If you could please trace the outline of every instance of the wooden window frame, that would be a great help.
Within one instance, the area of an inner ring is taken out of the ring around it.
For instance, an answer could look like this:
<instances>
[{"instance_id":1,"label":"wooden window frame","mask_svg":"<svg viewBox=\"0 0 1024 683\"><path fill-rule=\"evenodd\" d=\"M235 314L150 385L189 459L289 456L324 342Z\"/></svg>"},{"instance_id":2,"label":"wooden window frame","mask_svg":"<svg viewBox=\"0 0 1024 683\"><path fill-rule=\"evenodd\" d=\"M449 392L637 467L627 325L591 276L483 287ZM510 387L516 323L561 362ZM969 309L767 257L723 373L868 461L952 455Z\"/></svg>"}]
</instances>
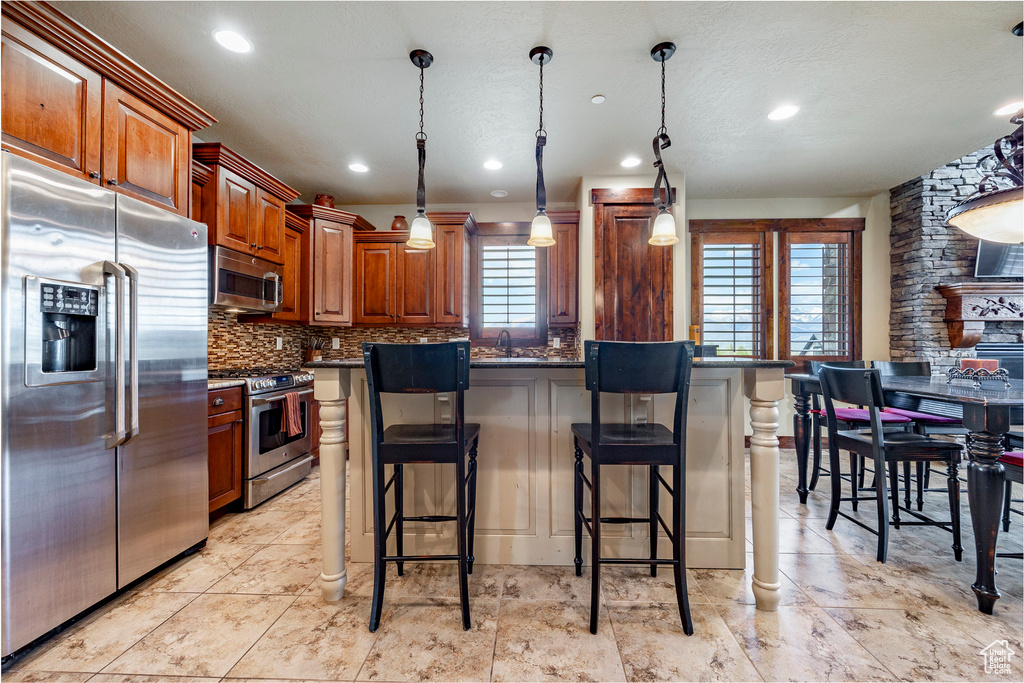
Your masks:
<instances>
[{"instance_id":1,"label":"wooden window frame","mask_svg":"<svg viewBox=\"0 0 1024 683\"><path fill-rule=\"evenodd\" d=\"M691 240L691 325L699 325L702 342L704 330L703 309L703 248L705 244L742 244L758 246L761 266L760 281L760 298L763 303L761 311L759 347L760 353L753 357L759 359L774 359L774 261L772 228L761 221L690 220L689 225ZM747 356L730 356L738 358L747 358Z\"/></svg>"},{"instance_id":2,"label":"wooden window frame","mask_svg":"<svg viewBox=\"0 0 1024 683\"><path fill-rule=\"evenodd\" d=\"M500 223L478 223L477 233L471 237L470 294L470 338L472 343L495 343L499 330L482 327L481 274L481 250L486 242L505 240L515 244L525 244L529 236L531 223L525 222L502 222ZM537 293L537 323L532 330L524 328L508 328L512 340L518 345L534 346L547 345L548 302L547 295L548 283L546 249L538 248L536 263Z\"/></svg>"},{"instance_id":3,"label":"wooden window frame","mask_svg":"<svg viewBox=\"0 0 1024 683\"><path fill-rule=\"evenodd\" d=\"M806 369L808 361L842 360L847 361L859 360L862 354L862 233L864 229L864 219L822 219L811 222L797 222L780 230L779 261L779 359L796 361L798 372ZM841 356L806 356L792 357L790 339L792 324L790 298L790 265L792 244L822 243L847 244L849 249L849 266L846 285L850 294L847 311L850 320L851 334L848 353Z\"/></svg>"}]
</instances>

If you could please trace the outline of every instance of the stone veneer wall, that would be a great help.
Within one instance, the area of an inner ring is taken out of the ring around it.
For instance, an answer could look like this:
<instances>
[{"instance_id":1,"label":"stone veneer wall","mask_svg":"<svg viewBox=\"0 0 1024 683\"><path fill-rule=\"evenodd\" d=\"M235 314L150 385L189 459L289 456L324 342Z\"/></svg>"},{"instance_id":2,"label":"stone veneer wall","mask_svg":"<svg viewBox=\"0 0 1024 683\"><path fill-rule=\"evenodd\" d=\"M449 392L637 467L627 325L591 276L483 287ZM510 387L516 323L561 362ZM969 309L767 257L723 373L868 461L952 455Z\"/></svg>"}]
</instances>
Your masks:
<instances>
[{"instance_id":1,"label":"stone veneer wall","mask_svg":"<svg viewBox=\"0 0 1024 683\"><path fill-rule=\"evenodd\" d=\"M975 349L951 349L944 321L945 300L935 289L936 285L969 282L1022 282L1020 278L974 278L974 272L978 240L945 223L945 214L949 208L975 192L983 174L977 164L993 150L989 146L890 190L891 224L890 242L891 278L890 349L892 360L930 360L935 374L942 373L962 357L975 357ZM987 322L982 342L1021 342L1022 325L1019 321Z\"/></svg>"},{"instance_id":2,"label":"stone veneer wall","mask_svg":"<svg viewBox=\"0 0 1024 683\"><path fill-rule=\"evenodd\" d=\"M442 342L454 337L468 337L469 329L455 328L428 328L388 327L381 328L304 326L273 323L239 323L237 314L211 309L209 313L208 340L208 365L210 370L253 367L296 368L303 362L307 339L311 336L326 337L329 343L332 337L340 337L340 348L336 350L329 348L323 350L324 360L361 357L361 341L401 342L418 342L423 337L432 342ZM548 329L548 347L514 346L514 352L521 355L540 357L549 354L572 358L580 356L578 330L570 328ZM472 357L483 357L503 355L504 351L488 346L473 346ZM551 348L553 337L561 337L561 348L557 350ZM282 337L282 350L276 350L276 337Z\"/></svg>"}]
</instances>

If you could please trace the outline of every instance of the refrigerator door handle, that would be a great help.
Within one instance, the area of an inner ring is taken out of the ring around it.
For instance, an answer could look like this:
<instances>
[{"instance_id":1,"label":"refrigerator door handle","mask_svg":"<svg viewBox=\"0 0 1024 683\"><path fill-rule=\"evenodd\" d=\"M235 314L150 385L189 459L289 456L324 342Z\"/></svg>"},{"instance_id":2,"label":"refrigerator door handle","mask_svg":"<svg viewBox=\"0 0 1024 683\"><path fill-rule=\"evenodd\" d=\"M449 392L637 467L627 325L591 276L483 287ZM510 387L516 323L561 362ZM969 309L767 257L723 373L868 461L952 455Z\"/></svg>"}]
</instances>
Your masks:
<instances>
[{"instance_id":1,"label":"refrigerator door handle","mask_svg":"<svg viewBox=\"0 0 1024 683\"><path fill-rule=\"evenodd\" d=\"M115 324L115 395L114 408L115 420L114 433L105 437L105 449L111 449L125 442L126 434L125 396L126 392L124 362L124 332L123 297L124 283L126 276L124 269L118 264L108 261L103 261L103 268L104 277L111 276L115 277L115 308L114 312Z\"/></svg>"},{"instance_id":2,"label":"refrigerator door handle","mask_svg":"<svg viewBox=\"0 0 1024 683\"><path fill-rule=\"evenodd\" d=\"M140 423L139 418L139 375L138 352L138 271L129 265L122 263L120 265L126 274L129 286L129 354L130 358L129 367L129 390L130 396L128 413L130 417L124 443L131 441L139 432Z\"/></svg>"}]
</instances>

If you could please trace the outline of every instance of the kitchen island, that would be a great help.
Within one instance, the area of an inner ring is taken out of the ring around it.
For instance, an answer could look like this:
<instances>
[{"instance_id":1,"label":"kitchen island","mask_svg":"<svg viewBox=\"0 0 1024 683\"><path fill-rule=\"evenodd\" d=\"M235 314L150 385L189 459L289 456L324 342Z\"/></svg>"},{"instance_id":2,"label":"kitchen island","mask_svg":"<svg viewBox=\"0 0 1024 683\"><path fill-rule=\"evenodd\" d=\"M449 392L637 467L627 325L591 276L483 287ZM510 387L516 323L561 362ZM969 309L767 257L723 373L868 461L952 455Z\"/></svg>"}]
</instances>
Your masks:
<instances>
[{"instance_id":1,"label":"kitchen island","mask_svg":"<svg viewBox=\"0 0 1024 683\"><path fill-rule=\"evenodd\" d=\"M562 359L492 358L471 360L470 386L465 399L465 421L481 423L475 552L477 563L563 565L572 572L573 542L573 440L569 424L590 421L590 397L584 383L583 361ZM729 359L695 359L691 382L687 437L687 567L743 569L745 552L744 503L745 467L743 397L750 399L751 444L750 448L754 567L753 589L759 609L774 610L779 603L778 544L778 402L784 395L784 371L791 361L749 361ZM372 561L373 538L368 397L362 359L308 362L315 375L315 396L321 406L321 465L324 566L321 582L325 599L338 600L344 593L346 421L351 475L349 533L353 561ZM406 509L410 515L444 514L455 507L453 465L416 465L406 470ZM647 513L647 467L620 467L605 473L605 510L612 516L639 516ZM406 394L385 396L384 423L450 421L453 404L448 394ZM608 401L606 420L670 422L674 395L626 395ZM405 549L411 554L451 552L455 535L451 524L408 523ZM646 554L646 525L607 527L605 554L622 556ZM670 552L666 538L661 552Z\"/></svg>"}]
</instances>

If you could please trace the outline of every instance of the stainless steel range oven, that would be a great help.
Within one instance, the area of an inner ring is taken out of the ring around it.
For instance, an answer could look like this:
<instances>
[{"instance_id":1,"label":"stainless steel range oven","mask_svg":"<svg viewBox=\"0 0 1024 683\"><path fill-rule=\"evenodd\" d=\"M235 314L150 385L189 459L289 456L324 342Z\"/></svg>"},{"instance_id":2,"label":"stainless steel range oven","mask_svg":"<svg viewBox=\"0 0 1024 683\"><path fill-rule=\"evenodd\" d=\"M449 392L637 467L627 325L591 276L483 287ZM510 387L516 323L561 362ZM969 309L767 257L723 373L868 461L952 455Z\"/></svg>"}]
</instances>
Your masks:
<instances>
[{"instance_id":1,"label":"stainless steel range oven","mask_svg":"<svg viewBox=\"0 0 1024 683\"><path fill-rule=\"evenodd\" d=\"M313 457L310 453L312 425L313 374L306 372L257 369L248 371L225 371L210 374L219 377L240 377L245 379L244 391L246 396L247 422L244 465L243 500L245 510L254 507L306 477L311 471ZM301 431L290 436L285 426L285 396L295 392L298 401Z\"/></svg>"}]
</instances>

